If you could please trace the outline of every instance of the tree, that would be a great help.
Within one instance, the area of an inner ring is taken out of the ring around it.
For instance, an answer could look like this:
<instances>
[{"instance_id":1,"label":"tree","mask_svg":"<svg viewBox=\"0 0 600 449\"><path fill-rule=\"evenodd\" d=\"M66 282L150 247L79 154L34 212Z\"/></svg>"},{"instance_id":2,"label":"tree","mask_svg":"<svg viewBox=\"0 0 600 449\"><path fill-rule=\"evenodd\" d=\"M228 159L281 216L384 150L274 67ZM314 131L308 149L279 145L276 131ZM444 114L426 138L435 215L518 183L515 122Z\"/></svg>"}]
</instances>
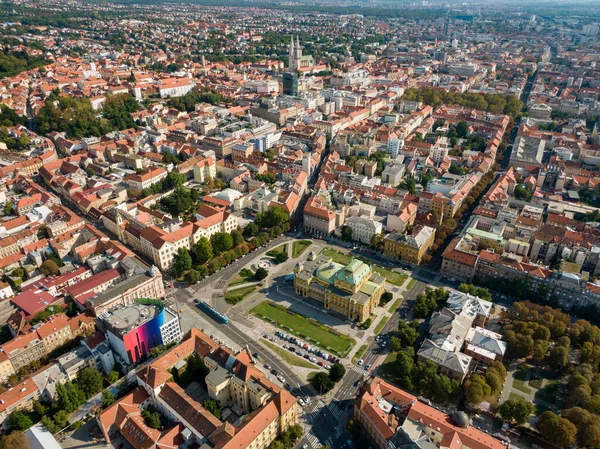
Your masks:
<instances>
[{"instance_id":1,"label":"tree","mask_svg":"<svg viewBox=\"0 0 600 449\"><path fill-rule=\"evenodd\" d=\"M399 184L399 188L402 189L406 190L409 194L414 195L416 194L416 183L412 175L409 175L406 179Z\"/></svg>"},{"instance_id":2,"label":"tree","mask_svg":"<svg viewBox=\"0 0 600 449\"><path fill-rule=\"evenodd\" d=\"M53 261L49 259L46 259L42 264L40 268L40 272L46 275L50 275L57 276L60 272L58 265Z\"/></svg>"},{"instance_id":3,"label":"tree","mask_svg":"<svg viewBox=\"0 0 600 449\"><path fill-rule=\"evenodd\" d=\"M559 447L569 447L575 440L577 430L574 424L568 420L557 415L551 411L546 411L539 416L537 425L538 429L544 438Z\"/></svg>"},{"instance_id":4,"label":"tree","mask_svg":"<svg viewBox=\"0 0 600 449\"><path fill-rule=\"evenodd\" d=\"M53 434L55 434L60 430L58 427L51 418L47 415L43 415L41 419L41 423L45 426L47 430Z\"/></svg>"},{"instance_id":5,"label":"tree","mask_svg":"<svg viewBox=\"0 0 600 449\"><path fill-rule=\"evenodd\" d=\"M194 269L191 269L186 272L185 277L186 282L187 282L192 285L195 284L200 281L202 277L201 276L200 272Z\"/></svg>"},{"instance_id":6,"label":"tree","mask_svg":"<svg viewBox=\"0 0 600 449\"><path fill-rule=\"evenodd\" d=\"M227 251L233 247L233 239L230 234L224 233L219 233L212 234L211 238L211 242L214 250L216 254L220 254Z\"/></svg>"},{"instance_id":7,"label":"tree","mask_svg":"<svg viewBox=\"0 0 600 449\"><path fill-rule=\"evenodd\" d=\"M25 436L23 432L15 430L7 434L0 436L0 449L29 449L30 447Z\"/></svg>"},{"instance_id":8,"label":"tree","mask_svg":"<svg viewBox=\"0 0 600 449\"><path fill-rule=\"evenodd\" d=\"M556 370L561 370L566 366L568 362L568 358L569 348L562 346L555 346L550 353L549 358L549 363L552 368Z\"/></svg>"},{"instance_id":9,"label":"tree","mask_svg":"<svg viewBox=\"0 0 600 449\"><path fill-rule=\"evenodd\" d=\"M391 292L385 291L382 295L380 300L380 304L383 305L387 304L387 303L393 299L393 295Z\"/></svg>"},{"instance_id":10,"label":"tree","mask_svg":"<svg viewBox=\"0 0 600 449\"><path fill-rule=\"evenodd\" d=\"M264 279L268 276L268 271L265 269L261 267L259 267L255 273L254 276L254 278L256 281L260 281Z\"/></svg>"},{"instance_id":11,"label":"tree","mask_svg":"<svg viewBox=\"0 0 600 449\"><path fill-rule=\"evenodd\" d=\"M8 201L4 204L3 213L6 216L12 215L14 206L14 204L12 201Z\"/></svg>"},{"instance_id":12,"label":"tree","mask_svg":"<svg viewBox=\"0 0 600 449\"><path fill-rule=\"evenodd\" d=\"M456 125L455 129L456 127L457 136L460 138L466 138L468 134L468 124L464 121L459 121Z\"/></svg>"},{"instance_id":13,"label":"tree","mask_svg":"<svg viewBox=\"0 0 600 449\"><path fill-rule=\"evenodd\" d=\"M221 408L220 403L214 400L209 399L205 399L203 403L204 408L214 415L217 419L221 420Z\"/></svg>"},{"instance_id":14,"label":"tree","mask_svg":"<svg viewBox=\"0 0 600 449\"><path fill-rule=\"evenodd\" d=\"M212 244L209 239L205 237L201 237L198 242L194 245L193 250L194 254L196 258L198 263L205 263L210 260L213 256L213 249Z\"/></svg>"},{"instance_id":15,"label":"tree","mask_svg":"<svg viewBox=\"0 0 600 449\"><path fill-rule=\"evenodd\" d=\"M86 398L89 398L102 391L103 383L102 375L96 370L88 367L81 371L77 377L77 384L85 394Z\"/></svg>"},{"instance_id":16,"label":"tree","mask_svg":"<svg viewBox=\"0 0 600 449\"><path fill-rule=\"evenodd\" d=\"M346 371L344 366L341 363L337 362L331 366L331 368L329 372L329 376L332 381L337 383L339 381L344 377Z\"/></svg>"},{"instance_id":17,"label":"tree","mask_svg":"<svg viewBox=\"0 0 600 449\"><path fill-rule=\"evenodd\" d=\"M401 350L403 346L402 347L402 343L400 339L394 336L395 337L391 337L390 341L391 347L392 352L397 352Z\"/></svg>"},{"instance_id":18,"label":"tree","mask_svg":"<svg viewBox=\"0 0 600 449\"><path fill-rule=\"evenodd\" d=\"M311 382L313 386L320 394L324 394L330 391L334 387L335 383L329 376L329 375L323 372L319 372L312 378Z\"/></svg>"},{"instance_id":19,"label":"tree","mask_svg":"<svg viewBox=\"0 0 600 449\"><path fill-rule=\"evenodd\" d=\"M10 426L20 431L24 431L30 428L34 424L28 414L21 410L16 410L10 414L9 419Z\"/></svg>"},{"instance_id":20,"label":"tree","mask_svg":"<svg viewBox=\"0 0 600 449\"><path fill-rule=\"evenodd\" d=\"M523 397L519 397L512 399L506 401L500 405L499 410L500 414L505 421L514 422L518 425L523 424L528 421L529 417L535 410L533 404L527 401Z\"/></svg>"},{"instance_id":21,"label":"tree","mask_svg":"<svg viewBox=\"0 0 600 449\"><path fill-rule=\"evenodd\" d=\"M277 226L282 226L289 223L290 219L289 214L280 207L271 207L265 212L258 215L257 220L258 225L264 228L271 228Z\"/></svg>"},{"instance_id":22,"label":"tree","mask_svg":"<svg viewBox=\"0 0 600 449\"><path fill-rule=\"evenodd\" d=\"M32 401L32 408L33 412L37 415L42 416L46 413L46 407L41 403L37 400Z\"/></svg>"},{"instance_id":23,"label":"tree","mask_svg":"<svg viewBox=\"0 0 600 449\"><path fill-rule=\"evenodd\" d=\"M473 374L465 383L465 387L464 391L466 399L472 404L476 405L482 402L485 398L491 394L491 389L483 376L477 374Z\"/></svg>"},{"instance_id":24,"label":"tree","mask_svg":"<svg viewBox=\"0 0 600 449\"><path fill-rule=\"evenodd\" d=\"M417 329L419 324L415 321L410 322L403 320L399 320L398 327L397 336L401 343L402 347L412 347L416 342L419 336Z\"/></svg>"},{"instance_id":25,"label":"tree","mask_svg":"<svg viewBox=\"0 0 600 449\"><path fill-rule=\"evenodd\" d=\"M287 431L292 441L293 442L294 442L300 439L304 435L304 431L301 425L297 424L294 424L289 427Z\"/></svg>"},{"instance_id":26,"label":"tree","mask_svg":"<svg viewBox=\"0 0 600 449\"><path fill-rule=\"evenodd\" d=\"M243 234L249 237L258 235L259 229L259 228L257 224L253 223L249 223L244 229Z\"/></svg>"},{"instance_id":27,"label":"tree","mask_svg":"<svg viewBox=\"0 0 600 449\"><path fill-rule=\"evenodd\" d=\"M283 251L285 252L280 252L276 255L276 259L278 263L282 263L288 260L289 257L287 252Z\"/></svg>"},{"instance_id":28,"label":"tree","mask_svg":"<svg viewBox=\"0 0 600 449\"><path fill-rule=\"evenodd\" d=\"M380 248L383 243L384 238L383 234L379 233L375 234L374 234L371 239L371 246L375 249L376 249Z\"/></svg>"},{"instance_id":29,"label":"tree","mask_svg":"<svg viewBox=\"0 0 600 449\"><path fill-rule=\"evenodd\" d=\"M275 439L268 447L268 449L285 449L284 443L280 440L279 439Z\"/></svg>"},{"instance_id":30,"label":"tree","mask_svg":"<svg viewBox=\"0 0 600 449\"><path fill-rule=\"evenodd\" d=\"M160 430L162 427L160 414L157 411L151 412L147 410L142 413L142 415L147 426L156 429Z\"/></svg>"},{"instance_id":31,"label":"tree","mask_svg":"<svg viewBox=\"0 0 600 449\"><path fill-rule=\"evenodd\" d=\"M106 378L108 384L111 385L117 381L119 377L119 373L118 372L113 370L114 371L109 372Z\"/></svg>"},{"instance_id":32,"label":"tree","mask_svg":"<svg viewBox=\"0 0 600 449\"><path fill-rule=\"evenodd\" d=\"M174 217L178 216L187 212L194 207L193 199L192 201L190 190L182 186L178 186L171 195L161 198L160 203L161 207Z\"/></svg>"},{"instance_id":33,"label":"tree","mask_svg":"<svg viewBox=\"0 0 600 449\"><path fill-rule=\"evenodd\" d=\"M192 265L192 259L189 252L186 248L179 248L176 256L175 257L174 265L175 269L177 275L181 275L187 270L191 269Z\"/></svg>"},{"instance_id":34,"label":"tree","mask_svg":"<svg viewBox=\"0 0 600 449\"><path fill-rule=\"evenodd\" d=\"M54 422L59 430L64 429L68 424L68 414L67 412L63 410L59 410L54 416L53 418Z\"/></svg>"},{"instance_id":35,"label":"tree","mask_svg":"<svg viewBox=\"0 0 600 449\"><path fill-rule=\"evenodd\" d=\"M233 240L233 244L235 248L239 246L245 242L245 240L242 234L242 232L237 229L236 229L232 231L231 232L231 236Z\"/></svg>"},{"instance_id":36,"label":"tree","mask_svg":"<svg viewBox=\"0 0 600 449\"><path fill-rule=\"evenodd\" d=\"M353 235L352 230L351 228L347 226L343 226L341 229L341 238L343 241L347 241L349 242L353 240Z\"/></svg>"}]
</instances>

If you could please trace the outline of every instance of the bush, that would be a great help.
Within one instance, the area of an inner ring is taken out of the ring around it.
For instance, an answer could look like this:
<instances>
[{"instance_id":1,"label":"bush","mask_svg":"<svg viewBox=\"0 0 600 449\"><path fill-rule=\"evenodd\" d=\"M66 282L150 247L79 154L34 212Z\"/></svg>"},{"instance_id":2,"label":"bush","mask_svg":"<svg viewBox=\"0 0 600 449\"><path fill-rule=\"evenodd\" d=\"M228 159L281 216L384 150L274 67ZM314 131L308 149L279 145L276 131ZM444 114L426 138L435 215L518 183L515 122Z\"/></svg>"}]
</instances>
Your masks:
<instances>
[{"instance_id":1,"label":"bush","mask_svg":"<svg viewBox=\"0 0 600 449\"><path fill-rule=\"evenodd\" d=\"M268 271L265 269L261 267L259 267L255 273L254 276L254 278L256 281L260 281L264 279L268 276Z\"/></svg>"}]
</instances>

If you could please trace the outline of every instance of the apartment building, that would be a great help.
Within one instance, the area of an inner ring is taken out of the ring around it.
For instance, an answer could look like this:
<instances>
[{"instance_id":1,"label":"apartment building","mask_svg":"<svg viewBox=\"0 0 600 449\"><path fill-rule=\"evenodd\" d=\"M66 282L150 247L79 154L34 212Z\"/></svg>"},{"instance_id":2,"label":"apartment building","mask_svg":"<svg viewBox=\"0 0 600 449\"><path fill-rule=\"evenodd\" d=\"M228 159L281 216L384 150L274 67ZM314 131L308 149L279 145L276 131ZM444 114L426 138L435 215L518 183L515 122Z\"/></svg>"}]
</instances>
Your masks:
<instances>
[{"instance_id":1,"label":"apartment building","mask_svg":"<svg viewBox=\"0 0 600 449\"><path fill-rule=\"evenodd\" d=\"M216 167L216 160L213 158L203 158L203 160L198 161L193 167L193 173L194 181L204 183L209 179L215 179L217 174Z\"/></svg>"},{"instance_id":2,"label":"apartment building","mask_svg":"<svg viewBox=\"0 0 600 449\"><path fill-rule=\"evenodd\" d=\"M0 354L4 354L5 358L0 355L0 380L4 380L14 372L49 354L54 350L64 345L80 334L89 332L93 326L93 322L90 317L80 316L69 318L64 314L58 314L51 317L46 321L33 327L27 326L28 332L16 337L0 346ZM6 362L7 358L12 366L12 371Z\"/></svg>"},{"instance_id":3,"label":"apartment building","mask_svg":"<svg viewBox=\"0 0 600 449\"><path fill-rule=\"evenodd\" d=\"M467 415L462 412L456 412L451 416L421 401L415 396L377 377L361 388L354 406L354 419L360 423L362 432L375 449L398 449L410 447L435 448L445 448L454 447L464 449L505 449L505 443L482 431L471 426Z\"/></svg>"},{"instance_id":4,"label":"apartment building","mask_svg":"<svg viewBox=\"0 0 600 449\"><path fill-rule=\"evenodd\" d=\"M176 446L196 445L224 449L237 449L242 448L265 449L290 426L298 422L298 412L296 400L290 393L272 383L256 366L251 354L245 349L236 354L222 347L194 327L182 342L150 365L137 371L138 388L111 406L98 416L98 422L107 442L111 442L111 436L116 430L131 444L136 447L143 443L145 448L154 449L164 447L165 441L175 442ZM230 418L224 422L217 418L204 408L196 396L192 397L173 380L172 371L184 372L188 361L191 356L201 358L210 371L206 377L208 398L219 401L223 405L223 410ZM163 415L179 424L163 432L146 427L139 415L150 405L159 410ZM243 420L235 419L242 416Z\"/></svg>"},{"instance_id":5,"label":"apartment building","mask_svg":"<svg viewBox=\"0 0 600 449\"><path fill-rule=\"evenodd\" d=\"M312 235L321 236L327 236L333 233L336 227L336 216L338 213L328 208L320 198L314 195L309 198L303 210L303 220L304 232Z\"/></svg>"},{"instance_id":6,"label":"apartment building","mask_svg":"<svg viewBox=\"0 0 600 449\"><path fill-rule=\"evenodd\" d=\"M185 248L189 250L202 237L210 238L214 233L223 232L229 233L233 230L238 228L237 216L223 210L206 205L203 205L199 210L197 216L194 221L181 223L173 222L158 226L151 226L143 229L139 235L140 249L143 254L152 259L153 263L161 270L168 270L172 265L179 248Z\"/></svg>"},{"instance_id":7,"label":"apartment building","mask_svg":"<svg viewBox=\"0 0 600 449\"><path fill-rule=\"evenodd\" d=\"M132 189L141 191L142 190L148 188L152 185L157 183L161 181L168 176L168 172L164 169L159 167L148 170L146 173L140 174L135 174L129 175L124 178L125 183Z\"/></svg>"},{"instance_id":8,"label":"apartment building","mask_svg":"<svg viewBox=\"0 0 600 449\"><path fill-rule=\"evenodd\" d=\"M0 429L5 432L10 426L8 419L13 411L24 409L27 409L31 407L33 401L41 395L36 385L30 377L11 388L6 390L2 393L0 393Z\"/></svg>"}]
</instances>

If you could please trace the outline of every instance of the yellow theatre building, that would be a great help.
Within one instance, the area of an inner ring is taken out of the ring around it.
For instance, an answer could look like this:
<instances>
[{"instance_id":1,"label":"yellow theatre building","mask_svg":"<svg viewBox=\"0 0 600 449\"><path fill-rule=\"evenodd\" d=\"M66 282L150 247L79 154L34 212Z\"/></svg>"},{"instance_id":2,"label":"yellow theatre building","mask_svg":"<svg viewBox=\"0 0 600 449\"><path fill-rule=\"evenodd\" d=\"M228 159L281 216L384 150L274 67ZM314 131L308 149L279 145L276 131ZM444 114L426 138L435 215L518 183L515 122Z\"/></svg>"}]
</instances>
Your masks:
<instances>
[{"instance_id":1,"label":"yellow theatre building","mask_svg":"<svg viewBox=\"0 0 600 449\"><path fill-rule=\"evenodd\" d=\"M311 260L311 256L306 262L297 264L294 271L294 285L296 293L304 297L310 297L322 303L325 308L339 313L350 319L362 322L368 318L374 311L384 291L385 278L373 271L371 266L357 259L351 260L348 266L333 262L328 256L321 255Z\"/></svg>"}]
</instances>

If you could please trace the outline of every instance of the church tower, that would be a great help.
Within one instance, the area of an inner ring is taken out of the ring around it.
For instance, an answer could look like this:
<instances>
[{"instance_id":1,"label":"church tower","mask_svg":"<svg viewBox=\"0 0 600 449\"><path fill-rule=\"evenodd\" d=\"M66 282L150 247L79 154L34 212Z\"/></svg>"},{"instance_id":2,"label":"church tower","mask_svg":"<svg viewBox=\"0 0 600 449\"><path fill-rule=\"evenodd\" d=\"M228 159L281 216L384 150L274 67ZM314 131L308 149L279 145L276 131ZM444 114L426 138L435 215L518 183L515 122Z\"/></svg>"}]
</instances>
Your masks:
<instances>
[{"instance_id":1,"label":"church tower","mask_svg":"<svg viewBox=\"0 0 600 449\"><path fill-rule=\"evenodd\" d=\"M292 35L289 50L289 69L291 73L295 73L301 68L302 50L299 41L299 37L296 38L296 42L294 42L294 38Z\"/></svg>"}]
</instances>

